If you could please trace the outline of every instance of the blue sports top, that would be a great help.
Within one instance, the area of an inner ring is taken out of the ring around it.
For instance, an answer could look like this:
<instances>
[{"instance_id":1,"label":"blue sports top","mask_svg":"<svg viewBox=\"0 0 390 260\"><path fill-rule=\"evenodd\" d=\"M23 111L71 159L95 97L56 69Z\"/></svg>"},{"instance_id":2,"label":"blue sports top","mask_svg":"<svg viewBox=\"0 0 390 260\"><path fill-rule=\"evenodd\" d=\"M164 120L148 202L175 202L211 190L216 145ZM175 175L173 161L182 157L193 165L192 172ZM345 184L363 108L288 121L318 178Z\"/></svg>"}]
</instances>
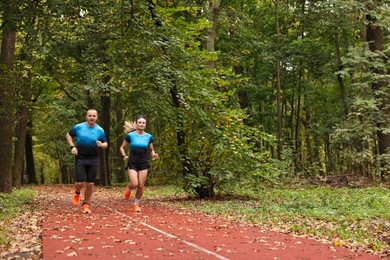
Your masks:
<instances>
[{"instance_id":1,"label":"blue sports top","mask_svg":"<svg viewBox=\"0 0 390 260\"><path fill-rule=\"evenodd\" d=\"M129 163L131 163L137 165L141 165L147 162L148 160L148 147L150 143L153 143L153 139L151 134L145 132L142 136L138 135L136 131L132 131L126 135L126 139L125 139L130 145L130 150Z\"/></svg>"},{"instance_id":2,"label":"blue sports top","mask_svg":"<svg viewBox=\"0 0 390 260\"><path fill-rule=\"evenodd\" d=\"M77 158L96 157L98 156L98 148L96 142L98 140L102 142L106 142L106 137L103 128L96 124L92 127L88 126L87 122L83 122L74 126L69 132L72 137L76 137L77 146L78 152Z\"/></svg>"}]
</instances>

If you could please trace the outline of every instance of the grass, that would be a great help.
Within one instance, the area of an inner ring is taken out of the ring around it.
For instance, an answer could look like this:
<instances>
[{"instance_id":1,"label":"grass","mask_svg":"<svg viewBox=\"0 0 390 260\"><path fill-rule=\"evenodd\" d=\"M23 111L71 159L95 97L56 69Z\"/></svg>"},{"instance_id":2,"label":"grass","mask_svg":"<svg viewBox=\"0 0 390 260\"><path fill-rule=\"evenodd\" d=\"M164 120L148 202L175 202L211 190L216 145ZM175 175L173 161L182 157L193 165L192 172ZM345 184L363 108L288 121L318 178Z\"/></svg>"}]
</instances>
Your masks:
<instances>
[{"instance_id":1,"label":"grass","mask_svg":"<svg viewBox=\"0 0 390 260\"><path fill-rule=\"evenodd\" d=\"M0 245L8 243L9 239L7 236L7 233L10 226L8 221L13 218L17 213L21 211L21 206L25 204L30 204L36 192L30 189L14 189L12 194L8 194L0 193Z\"/></svg>"},{"instance_id":2,"label":"grass","mask_svg":"<svg viewBox=\"0 0 390 260\"><path fill-rule=\"evenodd\" d=\"M389 250L390 214L390 192L386 187L350 188L311 187L276 189L265 189L255 193L247 190L237 191L232 194L209 199L182 198L175 187L160 187L156 190L149 187L146 197L160 196L168 203L209 214L214 214L229 219L235 220L239 219L245 222L264 225L283 231L325 239L337 245L347 245L353 247L358 247L363 250L380 253Z\"/></svg>"}]
</instances>

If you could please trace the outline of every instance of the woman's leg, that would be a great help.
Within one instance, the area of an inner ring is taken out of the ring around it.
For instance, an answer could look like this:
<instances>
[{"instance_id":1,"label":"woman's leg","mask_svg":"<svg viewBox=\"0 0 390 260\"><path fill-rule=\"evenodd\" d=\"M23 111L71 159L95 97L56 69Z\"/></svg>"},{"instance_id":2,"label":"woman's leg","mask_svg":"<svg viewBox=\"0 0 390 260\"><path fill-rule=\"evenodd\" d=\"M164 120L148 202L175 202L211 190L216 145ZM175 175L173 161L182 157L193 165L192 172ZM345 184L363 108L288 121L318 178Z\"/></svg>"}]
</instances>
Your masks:
<instances>
[{"instance_id":1,"label":"woman's leg","mask_svg":"<svg viewBox=\"0 0 390 260\"><path fill-rule=\"evenodd\" d=\"M128 172L130 182L128 186L130 190L137 188L139 183L138 180L138 173L137 171L133 169L129 169Z\"/></svg>"},{"instance_id":2,"label":"woman's leg","mask_svg":"<svg viewBox=\"0 0 390 260\"><path fill-rule=\"evenodd\" d=\"M139 171L138 176L138 185L136 193L135 198L139 200L142 198L144 190L144 186L147 178L148 170L146 169L147 170L143 170Z\"/></svg>"}]
</instances>

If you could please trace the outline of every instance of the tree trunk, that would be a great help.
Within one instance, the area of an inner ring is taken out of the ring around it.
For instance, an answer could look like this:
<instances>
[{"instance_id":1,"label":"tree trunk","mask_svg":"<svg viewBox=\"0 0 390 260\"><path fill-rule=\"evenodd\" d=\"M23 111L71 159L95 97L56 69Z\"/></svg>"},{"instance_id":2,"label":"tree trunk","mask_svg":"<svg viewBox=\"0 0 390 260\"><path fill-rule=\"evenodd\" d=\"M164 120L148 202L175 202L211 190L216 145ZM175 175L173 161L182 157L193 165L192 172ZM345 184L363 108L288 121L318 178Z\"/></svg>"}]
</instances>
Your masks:
<instances>
[{"instance_id":1,"label":"tree trunk","mask_svg":"<svg viewBox=\"0 0 390 260\"><path fill-rule=\"evenodd\" d=\"M122 110L118 108L115 109L116 119L116 128L115 126L116 137L117 137L115 141L116 147L113 149L115 149L114 166L113 170L116 177L116 181L119 183L122 183L126 181L126 175L124 170L125 164L123 160L122 156L118 148L122 145L124 133L123 132L123 117Z\"/></svg>"},{"instance_id":2,"label":"tree trunk","mask_svg":"<svg viewBox=\"0 0 390 260\"><path fill-rule=\"evenodd\" d=\"M335 167L333 165L333 157L332 150L330 147L330 139L329 135L326 135L325 138L325 144L324 142L325 148L325 170L323 178L329 175L335 171Z\"/></svg>"},{"instance_id":3,"label":"tree trunk","mask_svg":"<svg viewBox=\"0 0 390 260\"><path fill-rule=\"evenodd\" d=\"M19 107L19 120L17 132L17 139L15 143L14 159L13 170L13 186L19 187L22 183L23 169L25 152L26 138L28 121L29 121L28 104L31 100L31 93L29 84L24 87L22 93L23 98L20 106Z\"/></svg>"},{"instance_id":4,"label":"tree trunk","mask_svg":"<svg viewBox=\"0 0 390 260\"><path fill-rule=\"evenodd\" d=\"M219 12L222 1L218 7L213 1L210 1L209 7L211 11L210 17L210 21L212 25L207 31L207 50L210 54L215 52L215 41L217 30L217 25L219 14ZM207 66L209 68L215 68L215 61L216 60L212 59L208 61Z\"/></svg>"},{"instance_id":5,"label":"tree trunk","mask_svg":"<svg viewBox=\"0 0 390 260\"><path fill-rule=\"evenodd\" d=\"M372 83L372 88L375 92L376 98L379 103L379 109L382 114L384 119L378 122L377 123L378 129L377 133L378 141L378 146L379 154L381 155L385 154L390 146L390 133L386 130L390 127L390 123L388 119L388 115L390 114L390 94L387 88L389 81L384 78L386 72L381 69L373 68L372 71L376 75L377 79L379 75L384 76L378 80ZM376 19L368 13L366 16L367 21L366 30L366 40L369 44L369 47L372 52L383 52L383 34L382 29L377 23ZM388 173L382 169L381 174L382 181L388 178ZM373 11L375 8L374 4L380 5L379 1L375 1L377 2L373 4L368 4L369 11ZM385 65L387 62L387 58L383 54L382 58ZM381 162L382 166L388 165L388 162Z\"/></svg>"},{"instance_id":6,"label":"tree trunk","mask_svg":"<svg viewBox=\"0 0 390 260\"><path fill-rule=\"evenodd\" d=\"M322 168L322 163L324 160L323 156L321 156L321 152L320 151L321 147L318 145L319 143L318 139L316 135L314 135L313 139L314 145L313 150L314 158L314 163L318 168L320 172L323 176L324 175L323 166Z\"/></svg>"},{"instance_id":7,"label":"tree trunk","mask_svg":"<svg viewBox=\"0 0 390 260\"><path fill-rule=\"evenodd\" d=\"M8 0L3 4L4 8L2 18L3 24L0 59L0 125L2 128L2 134L0 140L0 192L5 193L12 193L12 149L13 141L12 143L14 118L14 95L15 91L14 80L14 60L16 36L16 23L12 19L12 17L16 11L16 1Z\"/></svg>"},{"instance_id":8,"label":"tree trunk","mask_svg":"<svg viewBox=\"0 0 390 260\"><path fill-rule=\"evenodd\" d=\"M111 179L109 165L109 153L110 145L105 149L103 150L99 149L99 160L100 178L99 180L101 185L106 186L111 186ZM110 93L109 91L105 91L101 99L102 108L101 115L101 127L104 129L108 145L110 142L110 100Z\"/></svg>"},{"instance_id":9,"label":"tree trunk","mask_svg":"<svg viewBox=\"0 0 390 260\"><path fill-rule=\"evenodd\" d=\"M248 94L246 90L239 90L238 93L238 97L241 110L242 109L250 109L249 99ZM234 70L236 75L242 75L243 73L243 67L240 65L236 66L234 66Z\"/></svg>"},{"instance_id":10,"label":"tree trunk","mask_svg":"<svg viewBox=\"0 0 390 260\"><path fill-rule=\"evenodd\" d=\"M61 161L60 163L60 167L61 179L61 183L64 184L69 184L70 182L69 183L69 178L67 169L66 165L64 165Z\"/></svg>"},{"instance_id":11,"label":"tree trunk","mask_svg":"<svg viewBox=\"0 0 390 260\"><path fill-rule=\"evenodd\" d=\"M306 155L307 159L307 163L311 166L312 166L314 161L319 160L319 158L313 158L312 144L309 131L310 131L310 127L306 125L305 130L305 138L307 154ZM307 123L311 122L311 116L310 111L307 111L308 107L305 112L305 119Z\"/></svg>"},{"instance_id":12,"label":"tree trunk","mask_svg":"<svg viewBox=\"0 0 390 260\"><path fill-rule=\"evenodd\" d=\"M29 130L27 131L26 138L25 146L26 156L26 172L28 179L28 183L38 184L37 178L36 175L36 171L34 159L33 150L33 144L32 133L31 128L32 130L32 124L31 119L28 124Z\"/></svg>"},{"instance_id":13,"label":"tree trunk","mask_svg":"<svg viewBox=\"0 0 390 260\"><path fill-rule=\"evenodd\" d=\"M67 172L71 174L68 174L69 180L69 182L67 183L73 184L71 183L75 183L75 170L74 166L70 168L71 167L67 166Z\"/></svg>"},{"instance_id":14,"label":"tree trunk","mask_svg":"<svg viewBox=\"0 0 390 260\"><path fill-rule=\"evenodd\" d=\"M337 77L337 79L340 87L341 97L343 105L344 111L344 115L346 119L348 114L348 109L346 100L346 96L344 82L340 74L338 72ZM339 39L339 35L337 31L335 34L335 45L337 58L338 70L341 71L342 71L343 67L341 53Z\"/></svg>"},{"instance_id":15,"label":"tree trunk","mask_svg":"<svg viewBox=\"0 0 390 260\"><path fill-rule=\"evenodd\" d=\"M186 134L184 130L183 129L183 124L178 116L178 129L179 129L176 134L177 142L179 148L180 156L181 161L183 166L183 175L185 176L189 174L195 174L194 169L194 167L190 159L189 160L188 152L185 146L185 140ZM171 96L173 103L178 110L179 110L181 106L180 104L179 95L176 86L173 86L170 91Z\"/></svg>"},{"instance_id":16,"label":"tree trunk","mask_svg":"<svg viewBox=\"0 0 390 260\"><path fill-rule=\"evenodd\" d=\"M40 169L40 184L44 184L45 183L44 174L44 164L42 161Z\"/></svg>"},{"instance_id":17,"label":"tree trunk","mask_svg":"<svg viewBox=\"0 0 390 260\"><path fill-rule=\"evenodd\" d=\"M295 129L295 133L294 137L295 141L294 154L295 152L294 159L295 171L296 173L301 171L301 167L300 164L302 157L301 147L300 134L301 114L301 103L302 97L301 93L302 91L302 87L300 82L297 86L298 87L297 96L296 117ZM299 75L299 79L301 83L302 78L302 70L300 69Z\"/></svg>"},{"instance_id":18,"label":"tree trunk","mask_svg":"<svg viewBox=\"0 0 390 260\"><path fill-rule=\"evenodd\" d=\"M277 157L280 161L281 160L283 151L282 142L283 137L282 136L282 119L281 98L281 63L279 57L277 57L276 60L276 92L277 114L277 122L278 126L277 137ZM280 38L279 17L279 0L274 1L276 5L275 20L275 25L277 37L277 46L281 45L280 44Z\"/></svg>"},{"instance_id":19,"label":"tree trunk","mask_svg":"<svg viewBox=\"0 0 390 260\"><path fill-rule=\"evenodd\" d=\"M302 169L301 165L302 157L301 145L300 136L301 114L302 106L301 107L302 95L302 90L303 68L303 63L302 59L300 59L299 64L299 82L297 86L298 87L297 94L296 117L295 132L294 139L295 143L294 152L294 163L295 173L299 173ZM304 17L306 8L305 10L306 1L302 1L301 10L301 16ZM302 21L301 31L300 35L302 39L302 41L305 37L304 29L305 30L303 22Z\"/></svg>"}]
</instances>

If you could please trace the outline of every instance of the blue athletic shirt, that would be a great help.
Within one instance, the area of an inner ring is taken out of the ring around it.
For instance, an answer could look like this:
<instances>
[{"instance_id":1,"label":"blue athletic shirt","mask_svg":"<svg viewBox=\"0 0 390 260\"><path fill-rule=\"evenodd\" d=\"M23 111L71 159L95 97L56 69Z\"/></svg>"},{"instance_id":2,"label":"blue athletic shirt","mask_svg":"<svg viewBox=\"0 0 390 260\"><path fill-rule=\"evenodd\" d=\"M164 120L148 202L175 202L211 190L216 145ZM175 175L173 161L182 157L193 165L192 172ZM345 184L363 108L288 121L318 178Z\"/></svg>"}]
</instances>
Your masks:
<instances>
[{"instance_id":1,"label":"blue athletic shirt","mask_svg":"<svg viewBox=\"0 0 390 260\"><path fill-rule=\"evenodd\" d=\"M94 157L98 157L98 148L96 142L98 140L102 142L106 142L106 137L103 128L96 124L92 128L88 126L87 122L83 122L74 126L69 132L72 137L76 137L77 146L78 152L78 158Z\"/></svg>"},{"instance_id":2,"label":"blue athletic shirt","mask_svg":"<svg viewBox=\"0 0 390 260\"><path fill-rule=\"evenodd\" d=\"M148 147L150 143L153 143L153 139L151 134L145 132L142 136L138 135L136 131L132 131L126 135L126 139L125 139L130 145L130 150L129 163L131 163L137 165L141 165L147 162L148 160Z\"/></svg>"}]
</instances>

